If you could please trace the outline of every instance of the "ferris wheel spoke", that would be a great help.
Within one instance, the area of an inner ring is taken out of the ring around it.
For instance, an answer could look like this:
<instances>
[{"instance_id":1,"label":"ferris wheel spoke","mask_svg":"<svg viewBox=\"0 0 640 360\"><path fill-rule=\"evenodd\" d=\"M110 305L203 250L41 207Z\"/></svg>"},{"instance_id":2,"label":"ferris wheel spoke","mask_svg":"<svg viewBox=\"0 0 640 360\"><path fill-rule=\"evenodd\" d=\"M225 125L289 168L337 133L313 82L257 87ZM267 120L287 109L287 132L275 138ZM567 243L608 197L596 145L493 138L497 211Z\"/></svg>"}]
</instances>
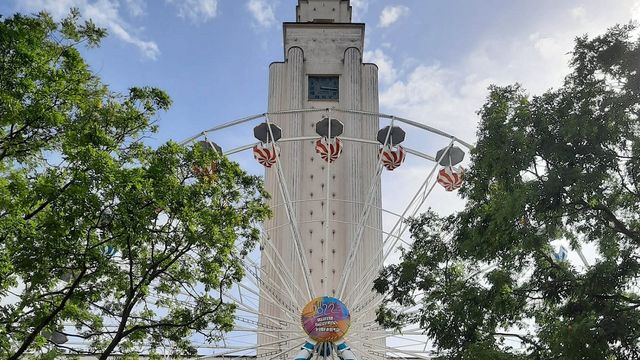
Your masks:
<instances>
[{"instance_id":1,"label":"ferris wheel spoke","mask_svg":"<svg viewBox=\"0 0 640 360\"><path fill-rule=\"evenodd\" d=\"M379 155L375 168L376 170L369 182L370 186L367 192L366 200L359 218L354 238L351 244L345 267L338 286L339 292L339 298L342 298L344 294L347 280L348 279L355 261L355 257L364 233L364 226L369 217L369 213L371 209L371 205L375 199L376 189L380 181L380 177L382 172L382 157ZM386 135L383 145L383 149L386 146L389 140L391 132L389 131ZM393 118L390 126L393 127L394 122Z\"/></svg>"},{"instance_id":2,"label":"ferris wheel spoke","mask_svg":"<svg viewBox=\"0 0 640 360\"><path fill-rule=\"evenodd\" d=\"M281 275L284 271L278 271L278 268L274 264L274 268L276 273L280 279L281 284L276 283L275 279L271 279L267 276L263 276L257 271L258 267L262 273L264 269L248 258L246 260L254 266L244 266L250 276L252 283L258 288L266 292L264 294L269 294L271 300L277 302L279 307L289 307L286 311L295 314L295 310L291 308L289 302L296 300L287 282L283 279ZM260 295L256 289L247 288L244 289L259 297ZM285 291L279 290L283 286ZM286 301L286 297L291 300Z\"/></svg>"},{"instance_id":3,"label":"ferris wheel spoke","mask_svg":"<svg viewBox=\"0 0 640 360\"><path fill-rule=\"evenodd\" d=\"M303 343L300 343L300 342L295 345L287 349L276 354L269 358L269 360L272 360L277 358L302 346ZM296 338L290 339L290 341L295 341L301 339L303 339L303 337L298 337Z\"/></svg>"},{"instance_id":4,"label":"ferris wheel spoke","mask_svg":"<svg viewBox=\"0 0 640 360\"><path fill-rule=\"evenodd\" d=\"M332 360L336 360L335 357L335 353L337 350L337 348L336 347L332 345L331 354L331 358Z\"/></svg>"},{"instance_id":5,"label":"ferris wheel spoke","mask_svg":"<svg viewBox=\"0 0 640 360\"><path fill-rule=\"evenodd\" d=\"M375 185L379 183L381 173L383 168L378 161L377 170L371 182L371 187L368 193L367 200L364 205L361 215L356 226L356 232L354 240L351 245L345 266L345 270L342 275L339 286L339 298L341 298L345 295L347 280L351 274L351 271L355 262L356 254L359 247L365 230L368 226L365 224L369 217L372 202L375 200L375 191L376 187Z\"/></svg>"},{"instance_id":6,"label":"ferris wheel spoke","mask_svg":"<svg viewBox=\"0 0 640 360\"><path fill-rule=\"evenodd\" d=\"M356 350L360 352L360 353L364 355L368 354L378 356L385 358L388 357L388 352L386 346L382 346L375 347L365 338L353 339L349 344L351 348Z\"/></svg>"},{"instance_id":7,"label":"ferris wheel spoke","mask_svg":"<svg viewBox=\"0 0 640 360\"><path fill-rule=\"evenodd\" d=\"M280 317L264 314L257 310L253 308L253 304L247 304L241 299L232 294L228 291L223 291L222 294L223 298L230 300L238 306L238 311L249 313L255 315L264 316L266 320L270 321L276 326L282 326L283 322L289 325L297 325L297 315L289 309L283 308L282 309L289 319L285 319ZM280 302L267 298L263 299L268 300L276 306L281 306ZM196 305L186 302L181 302L188 306L194 306ZM238 287L242 284L238 283ZM179 302L179 300L171 299ZM250 288L242 285L248 289Z\"/></svg>"},{"instance_id":8,"label":"ferris wheel spoke","mask_svg":"<svg viewBox=\"0 0 640 360\"><path fill-rule=\"evenodd\" d=\"M262 299L275 306L291 317L295 318L296 311L291 306L288 301L286 301L282 298L286 298L287 294L285 293L279 293L275 289L277 288L269 282L263 281L254 281L255 288L243 284L238 286L251 294L258 296L260 300ZM252 304L256 310L259 308L259 304ZM260 292L256 291L259 286L260 288Z\"/></svg>"},{"instance_id":9,"label":"ferris wheel spoke","mask_svg":"<svg viewBox=\"0 0 640 360\"><path fill-rule=\"evenodd\" d=\"M323 272L323 279L322 284L323 290L323 294L328 294L327 288L329 268L329 241L330 223L331 219L330 214L331 204L331 174L332 162L329 157L326 165L325 194L325 202L326 206L324 208L325 212L324 223L324 241L322 242L323 258L322 264ZM331 136L331 128L332 122L331 109L328 110L328 135Z\"/></svg>"},{"instance_id":10,"label":"ferris wheel spoke","mask_svg":"<svg viewBox=\"0 0 640 360\"><path fill-rule=\"evenodd\" d=\"M274 325L269 325L265 328L270 328L281 329L284 327L282 326L299 325L295 321L291 321L291 319L286 319L281 317L275 316L261 312L245 308L239 308L237 311L259 316L264 318L265 320L269 321Z\"/></svg>"},{"instance_id":11,"label":"ferris wheel spoke","mask_svg":"<svg viewBox=\"0 0 640 360\"><path fill-rule=\"evenodd\" d=\"M223 296L235 302L238 307L237 311L240 311L255 315L261 316L278 326L282 326L282 324L294 325L298 325L297 324L294 319L293 321L280 317L263 313L259 311L246 306L231 294L223 292Z\"/></svg>"},{"instance_id":12,"label":"ferris wheel spoke","mask_svg":"<svg viewBox=\"0 0 640 360\"><path fill-rule=\"evenodd\" d=\"M287 334L294 334L299 335L303 332L300 330L278 329L273 329L265 330L246 328L237 328L235 326L233 332L241 332L258 333L262 334L263 333L269 333L270 336L273 336Z\"/></svg>"},{"instance_id":13,"label":"ferris wheel spoke","mask_svg":"<svg viewBox=\"0 0 640 360\"><path fill-rule=\"evenodd\" d=\"M383 296L372 293L373 298L371 302L364 305L364 307L359 307L354 310L354 322L358 322L362 320L365 316L370 316L370 312L380 305L384 300Z\"/></svg>"},{"instance_id":14,"label":"ferris wheel spoke","mask_svg":"<svg viewBox=\"0 0 640 360\"><path fill-rule=\"evenodd\" d=\"M369 225L365 225L363 226L367 229L378 231L382 233L384 235L389 235L390 239L394 240L395 239L408 245L410 245L407 241L401 238L399 238L394 234L384 231L380 228L375 226ZM350 221L334 220L333 221L333 222L350 225L356 225L356 223ZM311 221L306 221L309 222L316 222L320 220L309 220ZM387 245L382 245L386 247L387 249Z\"/></svg>"},{"instance_id":15,"label":"ferris wheel spoke","mask_svg":"<svg viewBox=\"0 0 640 360\"><path fill-rule=\"evenodd\" d=\"M260 323L259 321L246 317L246 313L253 315L258 315L259 312L252 310L247 309L241 306L235 312L234 316L238 321L250 324L255 324L259 327L262 327L268 329L278 329L282 328L282 323L278 319L274 319L270 317L265 317L266 322L267 320L271 324Z\"/></svg>"},{"instance_id":16,"label":"ferris wheel spoke","mask_svg":"<svg viewBox=\"0 0 640 360\"><path fill-rule=\"evenodd\" d=\"M269 324L259 321L255 319L244 316L237 313L233 315L237 322L240 322L249 325L253 325L257 327L256 329L258 332L263 331L276 332L282 330L282 324Z\"/></svg>"},{"instance_id":17,"label":"ferris wheel spoke","mask_svg":"<svg viewBox=\"0 0 640 360\"><path fill-rule=\"evenodd\" d=\"M385 329L381 327L377 324L376 320L372 320L368 321L365 321L358 323L358 327L353 330L354 333L367 334L370 332L381 332L385 330Z\"/></svg>"},{"instance_id":18,"label":"ferris wheel spoke","mask_svg":"<svg viewBox=\"0 0 640 360\"><path fill-rule=\"evenodd\" d=\"M409 344L395 345L394 346L392 350L400 350L400 349L404 351L416 353L420 353L424 354L428 352L426 350L422 350L425 343L424 341L416 341L416 343Z\"/></svg>"},{"instance_id":19,"label":"ferris wheel spoke","mask_svg":"<svg viewBox=\"0 0 640 360\"><path fill-rule=\"evenodd\" d=\"M257 330L253 331L243 330L238 330L234 327L235 328L231 331L234 332L249 332L252 337L252 341L251 344L255 343L255 336L257 335L261 335L275 339L279 339L280 338L277 333L276 334L274 330L264 331L266 330Z\"/></svg>"},{"instance_id":20,"label":"ferris wheel spoke","mask_svg":"<svg viewBox=\"0 0 640 360\"><path fill-rule=\"evenodd\" d=\"M304 305L300 303L300 299L305 297L304 293L297 284L290 271L287 271L287 266L277 248L268 239L261 236L261 244L266 247L263 254L271 266L272 266L280 280L288 290L293 300L295 301L298 307L302 307ZM277 264L272 257L270 252L274 253L275 258L278 262ZM299 297L293 295L293 290L296 290ZM263 232L264 236L268 236L269 233ZM286 276L288 281L286 281L281 277ZM271 250L266 250L267 246Z\"/></svg>"},{"instance_id":21,"label":"ferris wheel spoke","mask_svg":"<svg viewBox=\"0 0 640 360\"><path fill-rule=\"evenodd\" d=\"M410 351L391 346L387 346L384 348L374 345L376 344L371 344L372 347L386 352L397 353L405 355L408 355L415 358L427 360L431 360L435 358L437 357L435 356L431 356L419 351L418 352L414 351Z\"/></svg>"},{"instance_id":22,"label":"ferris wheel spoke","mask_svg":"<svg viewBox=\"0 0 640 360\"><path fill-rule=\"evenodd\" d=\"M252 345L256 342L252 339L256 336L253 334L247 334L249 333L239 334L233 332L235 331L231 331L227 333L226 332L225 336L218 340L211 342L211 344L221 346L219 347L228 348L228 343L226 342L230 342L236 345Z\"/></svg>"},{"instance_id":23,"label":"ferris wheel spoke","mask_svg":"<svg viewBox=\"0 0 640 360\"><path fill-rule=\"evenodd\" d=\"M402 333L396 332L386 332L387 336L424 336L428 337L428 335L424 332L427 330L421 329L412 329L414 330L404 331L400 332Z\"/></svg>"},{"instance_id":24,"label":"ferris wheel spoke","mask_svg":"<svg viewBox=\"0 0 640 360\"><path fill-rule=\"evenodd\" d=\"M369 301L363 302L363 306L355 308L353 312L354 316L354 322L358 322L364 317L371 311L381 305L384 300L384 297L376 293L372 293L372 297ZM392 307L392 309L404 314L412 314L416 312L420 305L416 304L417 305L404 306L400 306ZM414 295L416 300L420 300L419 295Z\"/></svg>"},{"instance_id":25,"label":"ferris wheel spoke","mask_svg":"<svg viewBox=\"0 0 640 360\"><path fill-rule=\"evenodd\" d=\"M291 226L290 222L286 222L286 223L275 225L264 229L264 231L269 232L280 229L281 228L285 227L289 227ZM275 207L271 208L274 209L274 208Z\"/></svg>"},{"instance_id":26,"label":"ferris wheel spoke","mask_svg":"<svg viewBox=\"0 0 640 360\"><path fill-rule=\"evenodd\" d=\"M424 340L416 339L409 337L404 334L404 336L402 335L386 335L374 337L373 336L372 340L375 340L387 338L387 339L392 338L397 338L403 341L414 343L409 346L415 346L415 344L417 344L424 345L425 341ZM400 346L395 346L398 347L403 347L406 345L402 345ZM426 334L421 336L426 337ZM418 335L413 335L416 336Z\"/></svg>"},{"instance_id":27,"label":"ferris wheel spoke","mask_svg":"<svg viewBox=\"0 0 640 360\"><path fill-rule=\"evenodd\" d=\"M267 290L263 295L262 299L277 307L285 313L291 320L296 321L297 316L294 310L286 306L286 303L283 303L283 300L274 299ZM252 289L248 287L244 286L245 289L254 293L257 295L260 295ZM262 288L265 289L265 287Z\"/></svg>"},{"instance_id":28,"label":"ferris wheel spoke","mask_svg":"<svg viewBox=\"0 0 640 360\"><path fill-rule=\"evenodd\" d=\"M355 320L356 322L360 320L364 314L373 309L381 305L385 298L374 293L373 293L369 300L361 298L358 305L354 308L353 312L355 316ZM394 309L404 313L411 310L420 305L416 304L416 305L407 306L403 307L397 307ZM423 292L420 292L413 295L415 300L419 300L422 298ZM478 272L473 276L475 276L482 273L490 269L492 267L488 267ZM356 314L363 314L359 316Z\"/></svg>"},{"instance_id":29,"label":"ferris wheel spoke","mask_svg":"<svg viewBox=\"0 0 640 360\"><path fill-rule=\"evenodd\" d=\"M354 353L358 355L361 359L364 359L369 357L370 351L360 346L360 345L364 343L363 339L358 341L353 341L349 343L349 346Z\"/></svg>"},{"instance_id":30,"label":"ferris wheel spoke","mask_svg":"<svg viewBox=\"0 0 640 360\"><path fill-rule=\"evenodd\" d=\"M408 246L412 246L410 242L402 237L398 237L397 235L383 230L379 227L374 226L370 225L364 225L365 229L377 231L389 237L389 241L383 245L385 250L389 248L390 241L396 240ZM321 219L312 219L310 220L300 221L299 224L304 224L321 223L325 220ZM337 220L333 219L332 222L337 223L349 225L357 225L356 223L351 221ZM283 225L279 225L276 227L272 227L268 229L270 230L279 227L288 226L288 223Z\"/></svg>"},{"instance_id":31,"label":"ferris wheel spoke","mask_svg":"<svg viewBox=\"0 0 640 360\"><path fill-rule=\"evenodd\" d=\"M398 240L407 229L409 225L403 226L403 222L399 218L394 225L390 233L397 231L396 240L392 240L392 244L389 248L385 255L384 246L379 248L377 253L371 260L363 275L355 286L351 289L351 295L363 282L367 283L372 280L371 272L375 278L376 265L381 265L378 261L379 256L383 255L382 264L387 259L392 250L396 245ZM436 159L438 160L433 167L431 171L403 212L401 218L411 218L418 212L435 186L436 182L429 186L435 174L441 159ZM364 294L364 290L357 293L356 300L352 302L356 304ZM454 142L451 141L441 156L441 157L453 146ZM384 242L385 244L391 237L387 236Z\"/></svg>"},{"instance_id":32,"label":"ferris wheel spoke","mask_svg":"<svg viewBox=\"0 0 640 360\"><path fill-rule=\"evenodd\" d=\"M369 326L364 327L362 323L357 323L359 324L353 324L355 325L350 328L349 334L359 334L361 335L366 334L364 335L378 334L387 333L387 331L381 327Z\"/></svg>"},{"instance_id":33,"label":"ferris wheel spoke","mask_svg":"<svg viewBox=\"0 0 640 360\"><path fill-rule=\"evenodd\" d=\"M319 344L316 344L314 348L314 349L312 357L316 360L320 359L319 358Z\"/></svg>"},{"instance_id":34,"label":"ferris wheel spoke","mask_svg":"<svg viewBox=\"0 0 640 360\"><path fill-rule=\"evenodd\" d=\"M201 359L210 359L212 360L216 358L224 355L228 355L244 351L253 350L257 350L259 346L264 349L269 349L270 346L276 345L280 345L288 342L304 338L302 336L300 337L291 339L287 339L270 342L263 344L244 347L239 347L239 348L221 352L213 355L200 358Z\"/></svg>"},{"instance_id":35,"label":"ferris wheel spoke","mask_svg":"<svg viewBox=\"0 0 640 360\"><path fill-rule=\"evenodd\" d=\"M294 247L298 256L298 260L303 270L303 277L308 294L310 299L314 297L315 291L313 287L313 283L310 278L308 260L307 262L306 254L298 226L296 214L292 206L291 199L286 180L282 170L279 152L276 151L277 161L276 159L277 180L278 186L285 205L286 213L289 221L293 239L294 241ZM274 138L271 127L271 123L269 117L265 117L269 132L272 140Z\"/></svg>"},{"instance_id":36,"label":"ferris wheel spoke","mask_svg":"<svg viewBox=\"0 0 640 360\"><path fill-rule=\"evenodd\" d=\"M381 207L371 203L370 206L374 209L391 215L398 218L401 218L401 214L395 212ZM334 198L332 196L332 202L338 202L342 203L359 205L363 205L366 203L362 201L357 201L344 199ZM320 202L326 200L323 198L305 198L307 199L292 200L292 204L304 203L309 202ZM274 205L273 204L272 209L275 209L284 206L284 203L278 203ZM270 231L270 230L289 225L287 224L282 224L266 229ZM401 219L404 221L405 219Z\"/></svg>"},{"instance_id":37,"label":"ferris wheel spoke","mask_svg":"<svg viewBox=\"0 0 640 360\"><path fill-rule=\"evenodd\" d=\"M383 296L378 296L380 297L375 298L373 302L369 303L366 307L361 309L357 309L358 312L354 311L354 322L358 322L366 316L368 312L376 308L381 305L384 300ZM414 305L396 307L392 307L392 309L397 311L400 313L409 315L419 312L419 304Z\"/></svg>"}]
</instances>

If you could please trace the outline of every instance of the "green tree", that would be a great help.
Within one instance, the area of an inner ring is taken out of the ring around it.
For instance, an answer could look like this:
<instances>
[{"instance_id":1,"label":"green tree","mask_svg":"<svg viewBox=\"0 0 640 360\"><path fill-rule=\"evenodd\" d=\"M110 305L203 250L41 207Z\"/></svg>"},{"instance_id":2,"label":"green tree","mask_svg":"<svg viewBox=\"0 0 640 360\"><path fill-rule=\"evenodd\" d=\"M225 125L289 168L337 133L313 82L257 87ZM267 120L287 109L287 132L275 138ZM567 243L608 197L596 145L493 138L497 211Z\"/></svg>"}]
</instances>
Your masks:
<instances>
[{"instance_id":1,"label":"green tree","mask_svg":"<svg viewBox=\"0 0 640 360\"><path fill-rule=\"evenodd\" d=\"M528 96L520 86L491 87L487 102L479 112L481 119L477 142L461 193L466 202L465 210L444 219L430 212L410 221L413 246L405 251L399 264L386 267L375 283L376 291L385 294L385 304L378 310L378 321L386 326L400 328L409 323L418 323L449 359L640 359L640 353L640 168L640 40L632 35L634 26L615 26L603 35L590 39L585 36L577 38L571 61L572 70L561 87L538 96ZM574 250L585 244L593 244L598 258L587 267L553 259L551 241L565 239ZM415 305L420 309L415 313L402 313L394 308Z\"/></svg>"},{"instance_id":2,"label":"green tree","mask_svg":"<svg viewBox=\"0 0 640 360\"><path fill-rule=\"evenodd\" d=\"M242 259L257 241L257 223L269 215L261 180L242 171L238 165L203 147L186 148L170 141L154 150L141 141L156 128L153 122L159 111L168 109L171 100L163 91L153 88L132 88L127 95L111 92L91 71L78 52L79 45L97 46L106 33L91 22L80 22L77 10L72 10L70 16L57 24L45 12L34 16L15 15L0 21L0 357L14 359L30 354L51 359L66 348L55 336L91 344L87 349L66 351L99 355L102 360L114 352L134 356L142 348L153 355L159 346L167 346L178 354L195 354L188 338L198 331L211 339L232 328L234 305L224 302L221 293L242 277ZM198 171L215 165L215 171Z\"/></svg>"}]
</instances>

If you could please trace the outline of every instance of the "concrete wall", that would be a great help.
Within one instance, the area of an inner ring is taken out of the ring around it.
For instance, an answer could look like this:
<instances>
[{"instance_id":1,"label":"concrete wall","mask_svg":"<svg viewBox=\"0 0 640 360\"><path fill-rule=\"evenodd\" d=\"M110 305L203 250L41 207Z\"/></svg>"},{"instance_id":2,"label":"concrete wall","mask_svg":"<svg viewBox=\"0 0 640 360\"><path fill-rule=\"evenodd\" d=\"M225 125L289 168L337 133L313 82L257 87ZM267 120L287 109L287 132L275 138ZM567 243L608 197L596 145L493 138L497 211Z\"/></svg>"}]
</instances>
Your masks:
<instances>
[{"instance_id":1,"label":"concrete wall","mask_svg":"<svg viewBox=\"0 0 640 360\"><path fill-rule=\"evenodd\" d=\"M316 22L320 21L327 22L336 22L347 23L351 22L351 7L348 0L300 0L296 10L296 22Z\"/></svg>"}]
</instances>

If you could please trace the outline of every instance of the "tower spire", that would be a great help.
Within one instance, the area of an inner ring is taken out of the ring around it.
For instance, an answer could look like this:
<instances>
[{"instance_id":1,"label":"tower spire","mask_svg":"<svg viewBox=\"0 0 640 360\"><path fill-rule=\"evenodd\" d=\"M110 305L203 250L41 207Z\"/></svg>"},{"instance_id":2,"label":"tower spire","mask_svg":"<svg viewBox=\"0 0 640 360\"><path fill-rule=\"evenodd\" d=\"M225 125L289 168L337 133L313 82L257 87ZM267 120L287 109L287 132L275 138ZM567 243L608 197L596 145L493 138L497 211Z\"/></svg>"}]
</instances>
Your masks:
<instances>
[{"instance_id":1,"label":"tower spire","mask_svg":"<svg viewBox=\"0 0 640 360\"><path fill-rule=\"evenodd\" d=\"M331 23L351 23L351 11L352 11L349 0L298 0L298 4L296 8L296 21L303 23L308 22Z\"/></svg>"}]
</instances>

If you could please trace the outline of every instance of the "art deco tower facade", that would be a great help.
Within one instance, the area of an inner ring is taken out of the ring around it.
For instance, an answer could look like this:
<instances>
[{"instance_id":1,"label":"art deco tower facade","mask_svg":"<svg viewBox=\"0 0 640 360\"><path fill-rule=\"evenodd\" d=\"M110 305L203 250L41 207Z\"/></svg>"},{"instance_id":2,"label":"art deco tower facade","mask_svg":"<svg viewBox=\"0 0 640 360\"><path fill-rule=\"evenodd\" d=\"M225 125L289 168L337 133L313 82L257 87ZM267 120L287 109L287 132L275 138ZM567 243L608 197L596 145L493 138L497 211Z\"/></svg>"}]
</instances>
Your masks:
<instances>
[{"instance_id":1,"label":"art deco tower facade","mask_svg":"<svg viewBox=\"0 0 640 360\"><path fill-rule=\"evenodd\" d=\"M276 325L277 319L291 319L279 322L280 327L294 331L300 328L292 314L300 313L300 305L310 301L304 272L308 273L313 297L326 295L341 298L352 311L352 319L357 315L361 324L371 323L375 315L374 310L358 315L351 298L346 298L350 286L361 279L382 245L380 183L373 184L378 161L378 145L349 141L349 137L375 140L380 123L377 116L323 110L318 112L272 115L269 120L281 127L284 138L318 137L314 125L324 117L336 118L344 124L342 156L333 163L327 163L316 154L313 140L280 143L280 167L284 187L278 184L278 171L273 168L266 170L266 185L272 196L273 217L266 225L271 246L264 247L262 261L265 281L261 289L261 298L271 298L260 302L261 326L266 329ZM338 109L378 113L378 81L376 65L362 63L365 25L351 22L351 7L348 0L299 0L296 10L296 22L284 23L284 62L273 62L269 68L269 91L268 108L270 113L302 109ZM372 207L365 221L360 243L354 254L353 265L346 280L347 289L342 293L340 285L364 206L370 196ZM273 343L274 337L287 338L287 333L272 336L259 335L258 344ZM278 345L284 350L302 341L298 340ZM305 255L306 267L300 266L299 251ZM275 285L282 288L277 292L268 290ZM293 299L276 294L292 293ZM296 247L296 235L303 248ZM381 260L376 263L376 272L382 265ZM287 197L290 205L289 213L285 204ZM366 285L362 291L368 291L372 286ZM297 284L283 284L292 280ZM264 355L271 351L260 350ZM354 322L352 326L362 326Z\"/></svg>"}]
</instances>

